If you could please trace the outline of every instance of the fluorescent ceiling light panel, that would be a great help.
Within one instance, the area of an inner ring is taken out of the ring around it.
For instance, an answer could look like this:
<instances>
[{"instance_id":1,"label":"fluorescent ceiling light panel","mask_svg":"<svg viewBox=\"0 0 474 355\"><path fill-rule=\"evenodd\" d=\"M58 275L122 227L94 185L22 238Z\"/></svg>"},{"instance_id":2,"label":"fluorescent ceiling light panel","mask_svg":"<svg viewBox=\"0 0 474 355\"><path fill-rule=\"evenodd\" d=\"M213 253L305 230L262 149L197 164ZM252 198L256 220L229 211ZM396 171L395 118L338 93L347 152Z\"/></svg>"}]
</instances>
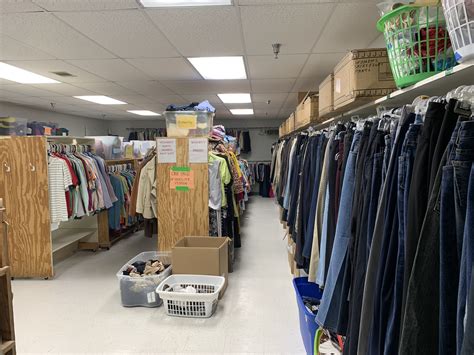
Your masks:
<instances>
[{"instance_id":1,"label":"fluorescent ceiling light panel","mask_svg":"<svg viewBox=\"0 0 474 355\"><path fill-rule=\"evenodd\" d=\"M127 112L142 116L161 116L161 114L153 112L154 111L144 110L127 110Z\"/></svg>"},{"instance_id":2,"label":"fluorescent ceiling light panel","mask_svg":"<svg viewBox=\"0 0 474 355\"><path fill-rule=\"evenodd\" d=\"M76 98L83 100L88 101L99 104L108 105L120 105L127 104L126 102L120 101L106 96L98 95L94 95L92 96L73 96Z\"/></svg>"},{"instance_id":3,"label":"fluorescent ceiling light panel","mask_svg":"<svg viewBox=\"0 0 474 355\"><path fill-rule=\"evenodd\" d=\"M200 6L211 6L228 5L232 5L232 0L138 0L144 7L179 7Z\"/></svg>"},{"instance_id":4,"label":"fluorescent ceiling light panel","mask_svg":"<svg viewBox=\"0 0 474 355\"><path fill-rule=\"evenodd\" d=\"M250 108L251 109L230 109L230 112L234 115L252 115L254 114L254 110Z\"/></svg>"},{"instance_id":5,"label":"fluorescent ceiling light panel","mask_svg":"<svg viewBox=\"0 0 474 355\"><path fill-rule=\"evenodd\" d=\"M31 72L8 64L0 62L0 78L12 81L23 84L46 84L59 83L61 82Z\"/></svg>"},{"instance_id":6,"label":"fluorescent ceiling light panel","mask_svg":"<svg viewBox=\"0 0 474 355\"><path fill-rule=\"evenodd\" d=\"M244 63L242 56L233 56L229 57L199 57L187 58L204 79L210 80L229 79L247 79L247 76Z\"/></svg>"},{"instance_id":7,"label":"fluorescent ceiling light panel","mask_svg":"<svg viewBox=\"0 0 474 355\"><path fill-rule=\"evenodd\" d=\"M225 103L251 103L251 97L249 93L238 93L234 94L218 94L218 96L224 104Z\"/></svg>"}]
</instances>

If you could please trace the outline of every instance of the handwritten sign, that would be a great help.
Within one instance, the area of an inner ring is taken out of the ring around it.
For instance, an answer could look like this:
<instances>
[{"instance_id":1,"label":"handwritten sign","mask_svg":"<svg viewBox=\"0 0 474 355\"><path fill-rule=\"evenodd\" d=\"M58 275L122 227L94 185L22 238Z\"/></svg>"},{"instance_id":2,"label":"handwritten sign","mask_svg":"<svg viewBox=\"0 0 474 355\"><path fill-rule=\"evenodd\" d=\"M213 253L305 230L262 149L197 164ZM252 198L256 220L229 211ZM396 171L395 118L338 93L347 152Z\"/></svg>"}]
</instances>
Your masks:
<instances>
[{"instance_id":1,"label":"handwritten sign","mask_svg":"<svg viewBox=\"0 0 474 355\"><path fill-rule=\"evenodd\" d=\"M179 191L188 191L194 188L194 172L188 167L179 167L175 166L170 169L170 188Z\"/></svg>"},{"instance_id":2,"label":"handwritten sign","mask_svg":"<svg viewBox=\"0 0 474 355\"><path fill-rule=\"evenodd\" d=\"M189 163L208 163L208 142L207 138L190 138L189 141Z\"/></svg>"},{"instance_id":3,"label":"handwritten sign","mask_svg":"<svg viewBox=\"0 0 474 355\"><path fill-rule=\"evenodd\" d=\"M197 120L196 116L192 115L178 115L180 114L176 115L176 122L177 128L182 129L196 129L197 127Z\"/></svg>"},{"instance_id":4,"label":"handwritten sign","mask_svg":"<svg viewBox=\"0 0 474 355\"><path fill-rule=\"evenodd\" d=\"M176 163L176 139L158 139L157 142L157 153L158 163Z\"/></svg>"}]
</instances>

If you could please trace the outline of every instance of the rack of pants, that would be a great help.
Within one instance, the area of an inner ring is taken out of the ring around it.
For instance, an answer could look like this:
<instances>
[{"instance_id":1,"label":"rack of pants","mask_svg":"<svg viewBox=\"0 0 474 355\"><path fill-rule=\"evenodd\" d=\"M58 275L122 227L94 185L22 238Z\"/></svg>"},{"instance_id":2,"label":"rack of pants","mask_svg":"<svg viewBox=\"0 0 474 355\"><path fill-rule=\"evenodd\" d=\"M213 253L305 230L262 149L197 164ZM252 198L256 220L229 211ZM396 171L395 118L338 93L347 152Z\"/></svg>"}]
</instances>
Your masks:
<instances>
[{"instance_id":1,"label":"rack of pants","mask_svg":"<svg viewBox=\"0 0 474 355\"><path fill-rule=\"evenodd\" d=\"M474 354L474 293L473 289L474 217L474 121L469 110L462 109L459 101L452 99L448 101L429 101L426 112L407 104L396 114L389 113L377 118L337 125L325 131L303 132L274 144L271 177L277 201L281 208L281 219L287 223L289 234L296 244L295 261L324 292L316 320L321 327L345 336L344 354Z\"/></svg>"}]
</instances>

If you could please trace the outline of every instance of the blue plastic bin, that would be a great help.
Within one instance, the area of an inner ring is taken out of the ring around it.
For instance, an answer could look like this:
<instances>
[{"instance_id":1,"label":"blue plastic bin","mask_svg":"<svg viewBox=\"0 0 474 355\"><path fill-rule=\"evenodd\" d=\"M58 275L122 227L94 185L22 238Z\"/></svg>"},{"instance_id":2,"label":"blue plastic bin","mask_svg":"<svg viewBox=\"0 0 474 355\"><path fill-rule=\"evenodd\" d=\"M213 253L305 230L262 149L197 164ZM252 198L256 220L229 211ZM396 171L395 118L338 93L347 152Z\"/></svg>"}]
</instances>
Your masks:
<instances>
[{"instance_id":1,"label":"blue plastic bin","mask_svg":"<svg viewBox=\"0 0 474 355\"><path fill-rule=\"evenodd\" d=\"M301 277L293 279L293 283L295 290L297 299L300 323L300 331L307 354L314 354L314 342L316 331L318 326L315 320L315 315L306 308L303 301L303 296L309 296L318 299L322 299L322 293L317 284L308 282L308 277Z\"/></svg>"}]
</instances>

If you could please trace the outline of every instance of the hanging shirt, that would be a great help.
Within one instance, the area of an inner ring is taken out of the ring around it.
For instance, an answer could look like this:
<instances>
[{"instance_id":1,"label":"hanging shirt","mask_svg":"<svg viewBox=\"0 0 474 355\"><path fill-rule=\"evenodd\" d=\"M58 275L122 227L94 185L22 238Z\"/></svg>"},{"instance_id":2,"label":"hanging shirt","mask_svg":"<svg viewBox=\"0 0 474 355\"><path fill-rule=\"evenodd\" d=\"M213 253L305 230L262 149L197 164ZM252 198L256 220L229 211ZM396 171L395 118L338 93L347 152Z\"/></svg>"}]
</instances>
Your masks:
<instances>
[{"instance_id":1,"label":"hanging shirt","mask_svg":"<svg viewBox=\"0 0 474 355\"><path fill-rule=\"evenodd\" d=\"M55 224L64 221L68 221L68 212L66 198L66 192L73 183L70 171L65 161L56 157L50 156L48 160L49 198L51 223Z\"/></svg>"}]
</instances>

